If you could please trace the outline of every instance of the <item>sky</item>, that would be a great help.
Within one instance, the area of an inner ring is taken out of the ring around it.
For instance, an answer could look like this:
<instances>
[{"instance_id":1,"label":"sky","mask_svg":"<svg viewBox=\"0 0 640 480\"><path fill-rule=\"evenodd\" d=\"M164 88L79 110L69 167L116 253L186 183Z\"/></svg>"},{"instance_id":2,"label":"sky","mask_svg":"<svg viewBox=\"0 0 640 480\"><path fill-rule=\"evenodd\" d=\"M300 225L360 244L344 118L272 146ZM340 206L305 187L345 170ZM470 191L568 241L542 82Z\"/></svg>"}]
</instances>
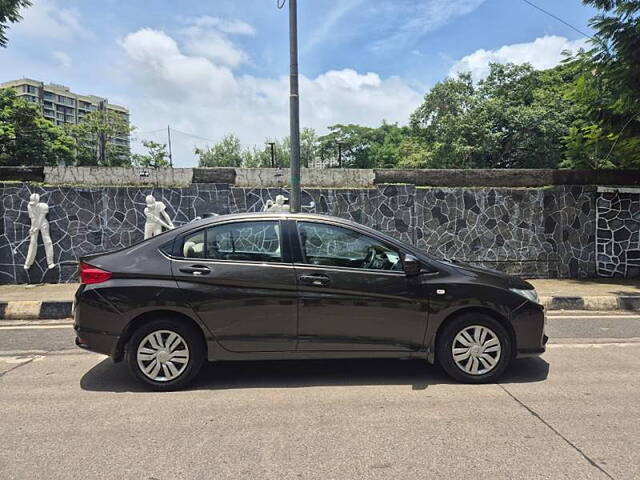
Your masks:
<instances>
[{"instance_id":1,"label":"sky","mask_svg":"<svg viewBox=\"0 0 640 480\"><path fill-rule=\"evenodd\" d=\"M226 134L235 133L245 146L264 146L266 140L288 135L289 122L288 6L279 11L276 0L34 0L34 6L23 11L24 21L10 28L8 49L0 49L0 82L25 77L69 86L76 93L97 95L129 108L134 127L133 151L142 151L141 141L146 139L166 143L166 126L171 125L175 167L197 166L192 149L213 144ZM328 126L339 123L378 126L384 121L404 124L434 83L467 70L479 81L487 74L489 62L528 62L538 69L550 68L561 62L565 50L573 51L586 45L586 37L521 0L299 0L299 44L301 125L325 134ZM596 12L577 0L531 0L583 32L592 33L587 22Z\"/></svg>"}]
</instances>

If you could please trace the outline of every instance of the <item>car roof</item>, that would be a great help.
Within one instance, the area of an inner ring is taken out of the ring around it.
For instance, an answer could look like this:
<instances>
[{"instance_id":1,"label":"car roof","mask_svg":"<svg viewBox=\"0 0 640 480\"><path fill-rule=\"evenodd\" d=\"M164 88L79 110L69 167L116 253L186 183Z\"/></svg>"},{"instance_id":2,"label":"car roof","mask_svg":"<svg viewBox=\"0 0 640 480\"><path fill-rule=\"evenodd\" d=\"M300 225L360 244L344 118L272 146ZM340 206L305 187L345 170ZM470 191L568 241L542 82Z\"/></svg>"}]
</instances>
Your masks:
<instances>
[{"instance_id":1,"label":"car roof","mask_svg":"<svg viewBox=\"0 0 640 480\"><path fill-rule=\"evenodd\" d=\"M318 221L335 224L341 224L352 228L361 229L385 238L393 243L405 244L404 243L377 230L354 221L342 218L324 214L281 212L283 213L265 212L245 212L241 213L225 214L198 220L182 225L173 231L177 235L190 230L238 220L301 220Z\"/></svg>"},{"instance_id":2,"label":"car roof","mask_svg":"<svg viewBox=\"0 0 640 480\"><path fill-rule=\"evenodd\" d=\"M222 223L235 220L266 219L290 219L294 220L307 219L313 219L327 221L335 221L348 224L360 225L355 222L342 218L324 214L300 213L294 213L284 212L280 213L268 212L241 212L243 213L222 214L215 216L204 218L182 225L178 228L189 226L203 226L209 224Z\"/></svg>"}]
</instances>

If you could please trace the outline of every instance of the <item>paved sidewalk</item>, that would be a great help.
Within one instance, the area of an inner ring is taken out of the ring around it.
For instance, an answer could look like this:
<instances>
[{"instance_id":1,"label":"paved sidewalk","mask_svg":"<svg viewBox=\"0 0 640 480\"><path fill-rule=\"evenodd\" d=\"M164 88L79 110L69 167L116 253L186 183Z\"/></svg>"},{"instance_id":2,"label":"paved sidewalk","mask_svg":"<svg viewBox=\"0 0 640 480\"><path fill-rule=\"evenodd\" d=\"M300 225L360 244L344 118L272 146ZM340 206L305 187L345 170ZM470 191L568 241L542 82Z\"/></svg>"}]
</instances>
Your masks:
<instances>
[{"instance_id":1,"label":"paved sidewalk","mask_svg":"<svg viewBox=\"0 0 640 480\"><path fill-rule=\"evenodd\" d=\"M75 293L79 286L79 283L71 283L67 284L48 284L26 285L0 285L0 302L25 301L72 301Z\"/></svg>"},{"instance_id":2,"label":"paved sidewalk","mask_svg":"<svg viewBox=\"0 0 640 480\"><path fill-rule=\"evenodd\" d=\"M640 280L608 279L590 279L586 280L568 279L537 279L529 281L535 286L542 303L549 310L594 310L598 311L619 310L640 311ZM65 318L70 316L73 298L79 284L45 284L41 285L0 285L0 320L8 319Z\"/></svg>"},{"instance_id":3,"label":"paved sidewalk","mask_svg":"<svg viewBox=\"0 0 640 480\"><path fill-rule=\"evenodd\" d=\"M541 279L529 280L535 287L540 296L596 296L619 295L633 295L640 296L640 279L608 279L600 278L596 279L579 280L577 279ZM0 298L2 298L2 292L0 289Z\"/></svg>"}]
</instances>

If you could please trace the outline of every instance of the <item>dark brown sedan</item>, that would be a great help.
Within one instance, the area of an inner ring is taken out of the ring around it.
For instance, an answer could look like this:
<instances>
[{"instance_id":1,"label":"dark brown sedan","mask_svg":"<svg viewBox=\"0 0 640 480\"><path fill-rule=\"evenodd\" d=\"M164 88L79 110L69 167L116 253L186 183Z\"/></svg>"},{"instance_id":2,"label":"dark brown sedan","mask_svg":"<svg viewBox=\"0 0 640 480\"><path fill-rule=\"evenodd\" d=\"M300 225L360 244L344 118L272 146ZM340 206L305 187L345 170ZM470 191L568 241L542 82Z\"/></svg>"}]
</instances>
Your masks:
<instances>
[{"instance_id":1,"label":"dark brown sedan","mask_svg":"<svg viewBox=\"0 0 640 480\"><path fill-rule=\"evenodd\" d=\"M418 358L441 365L448 374L462 382L477 383L494 381L504 372L513 358L542 354L545 350L544 313L532 285L515 277L436 258L374 230L346 220L319 215L258 213L220 216L191 223L128 248L82 258L80 269L82 284L76 295L75 314L76 343L81 347L111 356L116 363L124 359L135 377L155 389L170 390L183 387L195 377L205 361L371 357Z\"/></svg>"}]
</instances>

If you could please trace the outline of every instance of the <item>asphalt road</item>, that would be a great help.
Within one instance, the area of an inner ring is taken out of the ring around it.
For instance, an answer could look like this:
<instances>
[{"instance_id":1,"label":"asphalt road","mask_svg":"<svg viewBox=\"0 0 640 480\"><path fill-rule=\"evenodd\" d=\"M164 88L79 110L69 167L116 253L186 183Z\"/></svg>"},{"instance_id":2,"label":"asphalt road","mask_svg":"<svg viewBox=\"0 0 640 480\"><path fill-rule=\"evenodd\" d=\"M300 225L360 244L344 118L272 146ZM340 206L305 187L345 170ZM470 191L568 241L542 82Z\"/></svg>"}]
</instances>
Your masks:
<instances>
[{"instance_id":1,"label":"asphalt road","mask_svg":"<svg viewBox=\"0 0 640 480\"><path fill-rule=\"evenodd\" d=\"M542 358L516 361L499 384L475 386L452 383L439 369L417 361L372 360L232 363L207 366L190 390L170 393L146 392L130 379L125 366L72 347L73 333L68 322L0 322L0 479L226 479L469 478L480 479L640 479L640 457L637 453L640 429L640 314L552 312L547 329L553 341Z\"/></svg>"}]
</instances>

